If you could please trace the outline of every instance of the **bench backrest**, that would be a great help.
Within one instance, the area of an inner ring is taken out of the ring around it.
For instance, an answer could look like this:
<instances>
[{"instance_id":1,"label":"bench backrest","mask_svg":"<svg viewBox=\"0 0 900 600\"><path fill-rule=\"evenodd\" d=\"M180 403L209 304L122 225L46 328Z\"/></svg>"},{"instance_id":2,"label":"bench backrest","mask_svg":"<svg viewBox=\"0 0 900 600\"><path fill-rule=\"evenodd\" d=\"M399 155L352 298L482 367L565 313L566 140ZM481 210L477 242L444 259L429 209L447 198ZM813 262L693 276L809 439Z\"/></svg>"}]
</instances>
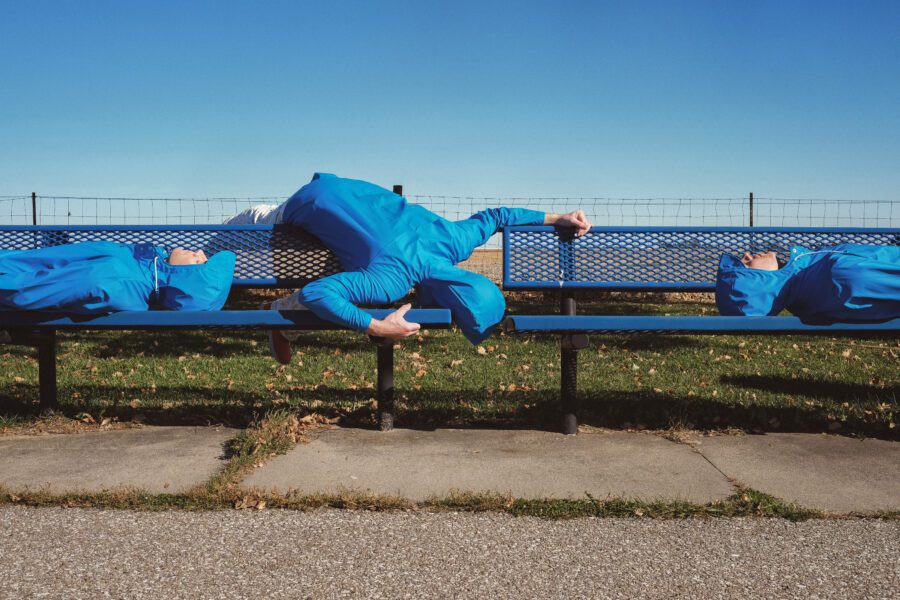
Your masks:
<instances>
[{"instance_id":1,"label":"bench backrest","mask_svg":"<svg viewBox=\"0 0 900 600\"><path fill-rule=\"evenodd\" d=\"M739 227L730 228L628 227L595 227L585 236L572 239L568 232L560 232L549 226L510 226L504 230L504 290L591 289L615 291L714 291L719 258L723 254L741 254L745 251L758 252L773 251L786 260L791 247L797 245L813 249L844 243L900 245L900 229L759 228Z\"/></svg>"},{"instance_id":2,"label":"bench backrest","mask_svg":"<svg viewBox=\"0 0 900 600\"><path fill-rule=\"evenodd\" d=\"M315 238L300 229L285 225L143 225L20 226L2 225L0 229L0 250L24 250L89 241L110 241L126 243L152 243L170 250L176 247L203 249L208 256L224 250L233 251L237 257L233 285L249 287L275 287L298 288L311 281L343 270L338 259Z\"/></svg>"}]
</instances>

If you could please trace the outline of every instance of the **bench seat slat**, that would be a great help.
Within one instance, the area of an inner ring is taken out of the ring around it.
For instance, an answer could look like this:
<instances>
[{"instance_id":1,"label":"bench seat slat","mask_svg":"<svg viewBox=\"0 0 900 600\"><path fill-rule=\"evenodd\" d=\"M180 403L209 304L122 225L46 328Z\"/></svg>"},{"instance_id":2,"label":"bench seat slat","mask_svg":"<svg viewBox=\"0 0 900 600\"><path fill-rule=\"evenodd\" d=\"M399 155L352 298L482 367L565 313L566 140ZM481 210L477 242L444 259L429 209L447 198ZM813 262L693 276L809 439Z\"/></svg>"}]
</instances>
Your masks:
<instances>
[{"instance_id":1,"label":"bench seat slat","mask_svg":"<svg viewBox=\"0 0 900 600\"><path fill-rule=\"evenodd\" d=\"M900 332L900 318L880 323L838 323L819 325L805 324L796 317L668 316L599 316L523 315L506 317L503 324L505 331L518 333L578 334L629 333L682 334L742 334L746 335L786 333L799 334L822 334L852 332L893 333Z\"/></svg>"},{"instance_id":2,"label":"bench seat slat","mask_svg":"<svg viewBox=\"0 0 900 600\"><path fill-rule=\"evenodd\" d=\"M327 330L345 329L338 325L319 318L309 311L237 310L217 311L125 311L103 315L77 315L62 313L12 311L0 311L0 329L81 329L85 330L108 329L153 329L217 327L238 328ZM430 328L449 327L451 320L450 311L445 309L412 309L405 316L406 320ZM363 309L377 319L383 318L395 309Z\"/></svg>"}]
</instances>

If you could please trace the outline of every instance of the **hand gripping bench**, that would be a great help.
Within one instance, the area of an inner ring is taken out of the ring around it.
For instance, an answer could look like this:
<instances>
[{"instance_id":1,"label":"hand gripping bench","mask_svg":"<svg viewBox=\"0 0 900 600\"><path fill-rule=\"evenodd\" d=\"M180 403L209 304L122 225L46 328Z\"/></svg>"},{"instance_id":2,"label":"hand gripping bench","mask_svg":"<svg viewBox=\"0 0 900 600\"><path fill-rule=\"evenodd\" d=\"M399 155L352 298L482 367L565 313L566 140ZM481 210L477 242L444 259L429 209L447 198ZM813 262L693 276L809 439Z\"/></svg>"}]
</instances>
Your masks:
<instances>
[{"instance_id":1,"label":"hand gripping bench","mask_svg":"<svg viewBox=\"0 0 900 600\"><path fill-rule=\"evenodd\" d=\"M337 258L316 239L297 228L286 225L174 225L19 226L0 226L0 250L22 250L89 241L110 241L126 243L150 243L170 249L177 247L204 250L207 256L227 249L237 256L233 286L251 288L298 288L314 280L343 270ZM40 403L42 409L57 407L56 370L56 330L147 330L170 329L266 329L334 330L342 327L317 317L308 311L234 310L210 311L128 311L92 316L45 312L0 311L0 330L6 342L38 347ZM393 427L393 340L374 339L377 357L377 394L379 426L386 431ZM405 317L428 328L449 327L451 322L450 311L443 309L413 309ZM377 318L384 318L392 309L366 309Z\"/></svg>"},{"instance_id":2,"label":"hand gripping bench","mask_svg":"<svg viewBox=\"0 0 900 600\"><path fill-rule=\"evenodd\" d=\"M509 315L502 325L507 332L526 334L555 334L561 336L561 402L564 433L577 433L577 351L588 345L587 334L738 334L745 335L816 334L820 335L879 334L897 335L900 330L900 319L879 323L838 323L826 325L805 324L795 317L657 316L598 316L576 315L576 293L580 290L642 292L714 292L719 257L726 253L776 251L779 257L786 260L792 245L814 248L846 243L900 245L900 229L771 228L723 227L595 227L585 236L576 239L570 232L547 226L511 226L504 229L503 264L503 287L507 290L558 290L560 295L560 314L539 316Z\"/></svg>"}]
</instances>

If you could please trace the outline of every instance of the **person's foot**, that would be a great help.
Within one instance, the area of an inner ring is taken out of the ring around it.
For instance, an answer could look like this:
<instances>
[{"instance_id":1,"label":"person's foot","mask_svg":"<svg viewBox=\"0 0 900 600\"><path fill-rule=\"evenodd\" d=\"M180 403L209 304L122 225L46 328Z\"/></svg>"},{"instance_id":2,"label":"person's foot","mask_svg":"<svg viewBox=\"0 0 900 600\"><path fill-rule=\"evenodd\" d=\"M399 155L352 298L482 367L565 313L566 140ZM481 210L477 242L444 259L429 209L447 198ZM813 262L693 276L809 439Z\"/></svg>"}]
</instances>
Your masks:
<instances>
[{"instance_id":1,"label":"person's foot","mask_svg":"<svg viewBox=\"0 0 900 600\"><path fill-rule=\"evenodd\" d=\"M292 352L291 343L277 330L269 330L268 335L270 354L278 363L286 365L290 363Z\"/></svg>"},{"instance_id":2,"label":"person's foot","mask_svg":"<svg viewBox=\"0 0 900 600\"><path fill-rule=\"evenodd\" d=\"M268 337L270 353L274 360L281 364L288 365L291 360L292 350L290 341L278 330L268 330ZM271 303L264 303L259 307L264 310L271 309Z\"/></svg>"}]
</instances>

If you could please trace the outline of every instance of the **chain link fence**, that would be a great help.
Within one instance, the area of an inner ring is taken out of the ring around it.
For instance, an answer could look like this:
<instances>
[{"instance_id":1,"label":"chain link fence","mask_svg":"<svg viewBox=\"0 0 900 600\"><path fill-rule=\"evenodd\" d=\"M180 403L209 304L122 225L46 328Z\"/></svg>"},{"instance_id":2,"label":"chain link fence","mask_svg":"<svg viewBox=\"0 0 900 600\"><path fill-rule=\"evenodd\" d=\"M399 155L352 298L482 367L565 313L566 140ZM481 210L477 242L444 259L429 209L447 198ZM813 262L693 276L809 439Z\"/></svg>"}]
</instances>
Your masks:
<instances>
[{"instance_id":1,"label":"chain link fence","mask_svg":"<svg viewBox=\"0 0 900 600\"><path fill-rule=\"evenodd\" d=\"M594 224L614 226L734 226L833 227L900 227L900 200L800 199L749 196L740 198L621 198L599 197L477 197L406 194L407 199L451 220L460 220L488 207L507 206L562 213L581 208ZM279 204L285 198L273 196L230 198L134 198L112 197L48 196L34 194L26 196L0 196L0 224L84 225L99 224L204 224L219 223L247 208L261 204ZM464 267L483 273L497 281L500 276L500 236L494 236Z\"/></svg>"}]
</instances>

